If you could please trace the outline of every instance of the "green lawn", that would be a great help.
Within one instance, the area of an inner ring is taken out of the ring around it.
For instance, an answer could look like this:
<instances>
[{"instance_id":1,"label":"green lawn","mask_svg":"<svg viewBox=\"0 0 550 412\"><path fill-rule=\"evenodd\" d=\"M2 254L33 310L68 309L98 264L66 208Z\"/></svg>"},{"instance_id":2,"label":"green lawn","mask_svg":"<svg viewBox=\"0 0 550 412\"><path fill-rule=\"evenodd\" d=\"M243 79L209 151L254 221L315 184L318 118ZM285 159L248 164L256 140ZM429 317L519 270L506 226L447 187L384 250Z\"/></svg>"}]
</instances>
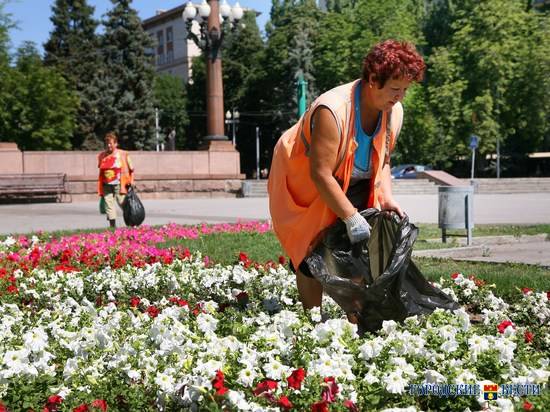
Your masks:
<instances>
[{"instance_id":1,"label":"green lawn","mask_svg":"<svg viewBox=\"0 0 550 412\"><path fill-rule=\"evenodd\" d=\"M427 279L438 281L441 276L446 277L455 272L460 272L466 275L472 274L486 281L490 284L496 284L496 293L513 299L514 295L518 296L518 288L525 287L546 291L550 290L550 270L532 265L455 261L447 259L413 258ZM239 252L246 252L249 258L255 261L264 262L270 260L277 261L278 257L284 254L276 238L273 233L257 234L216 234L207 236L197 240L187 240L180 243L176 241L165 244L167 246L178 244L183 244L192 251L200 251L217 262L224 264L230 264L236 261ZM433 247L433 243L418 241L415 245L415 249L428 246Z\"/></svg>"}]
</instances>

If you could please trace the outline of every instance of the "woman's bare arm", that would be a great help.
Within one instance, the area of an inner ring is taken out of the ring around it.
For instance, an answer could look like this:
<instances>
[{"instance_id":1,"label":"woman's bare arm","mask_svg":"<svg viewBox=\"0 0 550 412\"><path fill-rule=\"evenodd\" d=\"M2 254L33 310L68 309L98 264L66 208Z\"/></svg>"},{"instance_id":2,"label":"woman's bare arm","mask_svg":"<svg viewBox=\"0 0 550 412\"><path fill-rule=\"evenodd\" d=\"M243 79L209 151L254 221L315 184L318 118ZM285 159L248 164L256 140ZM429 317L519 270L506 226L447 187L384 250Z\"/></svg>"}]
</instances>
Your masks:
<instances>
[{"instance_id":1,"label":"woman's bare arm","mask_svg":"<svg viewBox=\"0 0 550 412\"><path fill-rule=\"evenodd\" d=\"M336 121L329 109L320 106L313 115L314 127L312 131L310 161L310 175L318 190L322 198L333 212L342 219L344 219L354 214L356 210L346 196L342 189L333 175L333 171L336 166L341 137L339 133Z\"/></svg>"}]
</instances>

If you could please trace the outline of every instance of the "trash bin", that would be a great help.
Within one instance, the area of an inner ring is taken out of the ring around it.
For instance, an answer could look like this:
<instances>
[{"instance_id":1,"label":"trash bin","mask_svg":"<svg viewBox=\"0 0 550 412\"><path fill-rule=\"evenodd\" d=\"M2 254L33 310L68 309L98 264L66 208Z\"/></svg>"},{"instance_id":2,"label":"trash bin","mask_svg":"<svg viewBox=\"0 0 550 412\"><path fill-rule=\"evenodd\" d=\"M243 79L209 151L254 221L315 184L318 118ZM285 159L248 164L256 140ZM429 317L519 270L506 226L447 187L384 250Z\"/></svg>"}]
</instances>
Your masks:
<instances>
[{"instance_id":1,"label":"trash bin","mask_svg":"<svg viewBox=\"0 0 550 412\"><path fill-rule=\"evenodd\" d=\"M442 240L445 244L447 237L447 229L467 229L467 244L470 245L472 237L472 230L474 226L473 209L474 186L440 186L438 192L439 196L438 211L439 218L438 219L439 227L442 231Z\"/></svg>"}]
</instances>

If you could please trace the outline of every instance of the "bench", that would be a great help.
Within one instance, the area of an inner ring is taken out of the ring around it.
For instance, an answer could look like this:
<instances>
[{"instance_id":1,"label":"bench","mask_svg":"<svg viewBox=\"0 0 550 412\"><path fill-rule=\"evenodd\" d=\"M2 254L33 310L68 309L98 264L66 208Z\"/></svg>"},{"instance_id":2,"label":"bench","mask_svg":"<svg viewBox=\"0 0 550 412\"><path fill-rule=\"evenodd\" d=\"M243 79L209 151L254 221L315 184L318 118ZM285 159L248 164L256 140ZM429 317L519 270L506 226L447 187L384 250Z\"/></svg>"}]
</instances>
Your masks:
<instances>
[{"instance_id":1,"label":"bench","mask_svg":"<svg viewBox=\"0 0 550 412\"><path fill-rule=\"evenodd\" d=\"M0 174L0 199L43 198L54 198L58 201L64 201L64 196L69 194L66 183L66 174L60 173L31 173L27 174Z\"/></svg>"}]
</instances>

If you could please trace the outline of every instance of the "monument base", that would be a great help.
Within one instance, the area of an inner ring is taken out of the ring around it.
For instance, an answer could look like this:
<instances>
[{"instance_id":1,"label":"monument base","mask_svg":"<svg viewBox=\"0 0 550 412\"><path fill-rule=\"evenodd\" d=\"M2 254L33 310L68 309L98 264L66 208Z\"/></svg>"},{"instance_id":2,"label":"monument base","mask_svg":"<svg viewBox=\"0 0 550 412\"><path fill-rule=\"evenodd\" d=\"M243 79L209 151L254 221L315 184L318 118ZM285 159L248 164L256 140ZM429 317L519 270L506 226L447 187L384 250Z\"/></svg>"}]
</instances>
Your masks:
<instances>
[{"instance_id":1,"label":"monument base","mask_svg":"<svg viewBox=\"0 0 550 412\"><path fill-rule=\"evenodd\" d=\"M201 150L205 150L219 152L223 152L234 151L236 150L231 141L227 140L208 140L201 146Z\"/></svg>"}]
</instances>

